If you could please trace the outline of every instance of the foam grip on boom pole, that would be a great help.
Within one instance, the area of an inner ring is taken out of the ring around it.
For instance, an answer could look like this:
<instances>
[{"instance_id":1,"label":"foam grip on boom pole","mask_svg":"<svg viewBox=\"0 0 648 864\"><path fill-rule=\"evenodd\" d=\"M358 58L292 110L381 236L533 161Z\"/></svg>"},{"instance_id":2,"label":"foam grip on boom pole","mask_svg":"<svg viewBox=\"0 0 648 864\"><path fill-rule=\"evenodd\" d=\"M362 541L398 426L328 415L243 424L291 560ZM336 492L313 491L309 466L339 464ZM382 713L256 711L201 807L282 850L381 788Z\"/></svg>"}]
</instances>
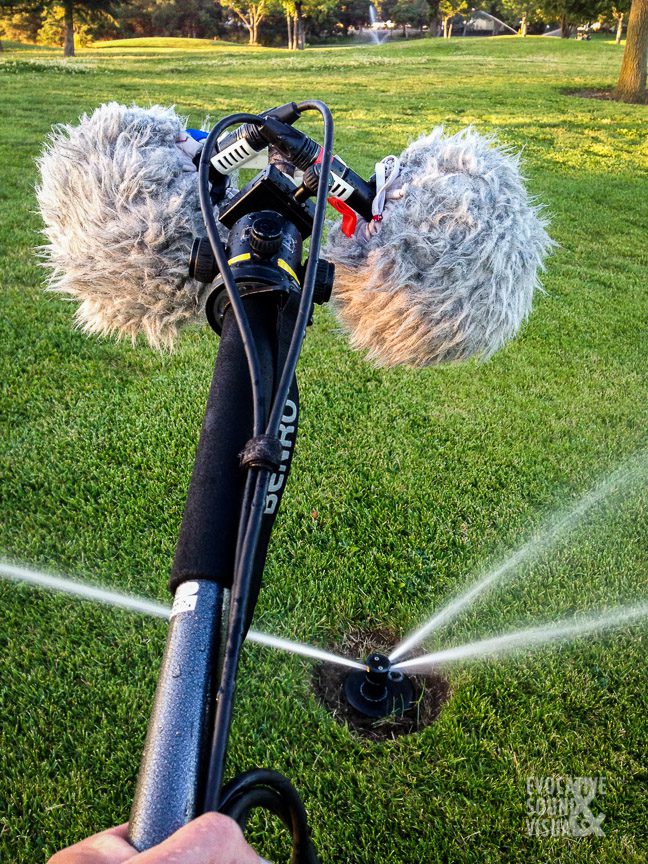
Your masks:
<instances>
[{"instance_id":1,"label":"foam grip on boom pole","mask_svg":"<svg viewBox=\"0 0 648 864\"><path fill-rule=\"evenodd\" d=\"M172 593L183 581L204 579L217 582L228 589L232 585L237 534L246 473L240 465L239 455L253 434L252 392L247 362L234 316L228 312L225 318L217 360L176 550L170 583ZM276 296L256 295L243 300L259 355L266 415L281 371L288 341L294 325L292 303L278 310ZM256 557L254 583L257 591L271 531L290 466L298 419L298 393L294 380L284 412L284 422L280 430L282 457L280 469L271 479Z\"/></svg>"},{"instance_id":2,"label":"foam grip on boom pole","mask_svg":"<svg viewBox=\"0 0 648 864\"><path fill-rule=\"evenodd\" d=\"M224 589L232 584L240 508L246 477L238 456L253 433L252 395L248 368L236 320L230 312L226 314L202 431L200 437L171 578L171 588L175 596L166 648L161 668L129 826L130 841L140 852L156 845L199 814L204 794L205 770L214 712L214 674L218 664ZM256 295L243 300L259 353L266 413L280 375L295 318L291 302L280 308L275 295ZM281 467L270 481L247 608L250 619L259 591L268 542L289 469L297 426L298 400L296 381L292 385L280 431L283 447Z\"/></svg>"}]
</instances>

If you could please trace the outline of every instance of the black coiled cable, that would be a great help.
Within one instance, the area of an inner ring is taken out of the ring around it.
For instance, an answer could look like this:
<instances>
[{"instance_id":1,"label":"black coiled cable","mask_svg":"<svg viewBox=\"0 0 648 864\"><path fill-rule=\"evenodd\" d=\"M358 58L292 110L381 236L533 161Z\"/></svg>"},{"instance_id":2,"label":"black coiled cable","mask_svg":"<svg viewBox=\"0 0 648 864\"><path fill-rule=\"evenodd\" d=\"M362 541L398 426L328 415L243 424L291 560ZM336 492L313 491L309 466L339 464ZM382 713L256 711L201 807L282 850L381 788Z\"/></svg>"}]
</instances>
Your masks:
<instances>
[{"instance_id":1,"label":"black coiled cable","mask_svg":"<svg viewBox=\"0 0 648 864\"><path fill-rule=\"evenodd\" d=\"M234 819L244 831L251 810L260 807L276 814L290 831L293 841L291 864L318 864L318 860L311 840L305 811L298 793L289 781L279 773L264 769L254 769L237 776L222 789L220 811Z\"/></svg>"}]
</instances>

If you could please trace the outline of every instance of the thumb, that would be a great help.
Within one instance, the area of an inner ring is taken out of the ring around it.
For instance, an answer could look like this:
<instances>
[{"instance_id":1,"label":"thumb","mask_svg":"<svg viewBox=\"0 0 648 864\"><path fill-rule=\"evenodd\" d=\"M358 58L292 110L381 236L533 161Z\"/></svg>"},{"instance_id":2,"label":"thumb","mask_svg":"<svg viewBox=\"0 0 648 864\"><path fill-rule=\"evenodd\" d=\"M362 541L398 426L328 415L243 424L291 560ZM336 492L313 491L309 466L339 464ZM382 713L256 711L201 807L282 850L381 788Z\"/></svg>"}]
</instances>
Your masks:
<instances>
[{"instance_id":1,"label":"thumb","mask_svg":"<svg viewBox=\"0 0 648 864\"><path fill-rule=\"evenodd\" d=\"M57 853L49 860L49 864L123 864L123 862L130 861L137 856L137 852L127 841L127 823L92 836L68 848Z\"/></svg>"}]
</instances>

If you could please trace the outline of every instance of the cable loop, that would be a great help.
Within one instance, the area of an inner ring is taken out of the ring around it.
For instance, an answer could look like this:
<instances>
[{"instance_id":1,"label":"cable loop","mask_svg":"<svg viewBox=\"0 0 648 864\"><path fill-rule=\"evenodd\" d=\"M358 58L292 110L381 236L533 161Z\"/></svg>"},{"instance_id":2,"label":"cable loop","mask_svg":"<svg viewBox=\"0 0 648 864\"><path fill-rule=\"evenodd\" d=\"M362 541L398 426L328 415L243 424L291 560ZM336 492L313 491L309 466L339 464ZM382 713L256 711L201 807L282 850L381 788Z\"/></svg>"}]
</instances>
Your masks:
<instances>
[{"instance_id":1,"label":"cable loop","mask_svg":"<svg viewBox=\"0 0 648 864\"><path fill-rule=\"evenodd\" d=\"M222 792L220 811L234 819L244 831L251 810L259 807L278 815L292 836L292 849L291 864L320 864L310 839L310 833L303 804L296 790L289 780L276 772L265 769L253 769L236 777L225 786Z\"/></svg>"}]
</instances>

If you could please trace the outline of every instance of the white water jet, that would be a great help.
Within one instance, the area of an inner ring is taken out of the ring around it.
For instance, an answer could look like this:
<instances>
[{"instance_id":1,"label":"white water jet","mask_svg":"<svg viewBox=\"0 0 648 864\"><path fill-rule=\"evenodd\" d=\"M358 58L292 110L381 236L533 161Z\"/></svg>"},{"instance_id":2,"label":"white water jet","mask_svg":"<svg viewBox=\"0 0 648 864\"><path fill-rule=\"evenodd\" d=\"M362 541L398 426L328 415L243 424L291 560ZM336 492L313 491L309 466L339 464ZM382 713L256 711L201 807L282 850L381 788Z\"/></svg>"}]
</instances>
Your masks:
<instances>
[{"instance_id":1,"label":"white water jet","mask_svg":"<svg viewBox=\"0 0 648 864\"><path fill-rule=\"evenodd\" d=\"M648 616L648 602L632 607L620 607L580 620L565 620L498 636L402 661L393 665L392 669L413 671L417 669L434 667L450 662L474 658L481 659L539 647L552 642L571 640L599 631L621 627Z\"/></svg>"},{"instance_id":2,"label":"white water jet","mask_svg":"<svg viewBox=\"0 0 648 864\"><path fill-rule=\"evenodd\" d=\"M0 576L16 582L93 601L109 607L122 609L162 619L168 619L171 611L171 607L154 601L116 591L104 589L90 584L36 571L4 562L0 562ZM298 655L321 660L356 669L366 669L364 664L305 644L291 641L256 631L250 630L247 635L247 641L274 648Z\"/></svg>"},{"instance_id":3,"label":"white water jet","mask_svg":"<svg viewBox=\"0 0 648 864\"><path fill-rule=\"evenodd\" d=\"M247 639L258 644L279 649L291 653L359 670L366 670L366 664L346 658L312 646L253 631L249 631Z\"/></svg>"},{"instance_id":4,"label":"white water jet","mask_svg":"<svg viewBox=\"0 0 648 864\"><path fill-rule=\"evenodd\" d=\"M472 23L475 18L484 17L496 22L509 31L514 35L517 35L517 31L512 27L490 13L483 10L473 10L473 16L465 23L463 36L465 36L466 32L465 28Z\"/></svg>"},{"instance_id":5,"label":"white water jet","mask_svg":"<svg viewBox=\"0 0 648 864\"><path fill-rule=\"evenodd\" d=\"M377 13L374 4L370 2L369 5L369 18L371 26L370 33L371 38L375 45L381 44L387 39L389 35L387 31L381 36L375 28L377 21Z\"/></svg>"},{"instance_id":6,"label":"white water jet","mask_svg":"<svg viewBox=\"0 0 648 864\"><path fill-rule=\"evenodd\" d=\"M629 460L582 497L575 505L561 515L553 518L540 529L521 547L500 564L488 572L464 593L443 607L426 622L398 644L388 657L392 662L405 654L431 633L448 623L493 585L503 583L521 564L530 560L551 547L566 534L575 528L591 509L615 493L626 489L644 475L648 466L647 454L642 451Z\"/></svg>"},{"instance_id":7,"label":"white water jet","mask_svg":"<svg viewBox=\"0 0 648 864\"><path fill-rule=\"evenodd\" d=\"M171 611L170 607L157 602L115 591L104 589L90 584L56 576L9 564L5 562L0 562L0 576L10 580L92 601L107 606L145 614L157 618L168 619Z\"/></svg>"},{"instance_id":8,"label":"white water jet","mask_svg":"<svg viewBox=\"0 0 648 864\"><path fill-rule=\"evenodd\" d=\"M494 16L489 13L485 13L494 20L510 31L513 35L517 35L517 31L512 27L504 22L500 19Z\"/></svg>"}]
</instances>

